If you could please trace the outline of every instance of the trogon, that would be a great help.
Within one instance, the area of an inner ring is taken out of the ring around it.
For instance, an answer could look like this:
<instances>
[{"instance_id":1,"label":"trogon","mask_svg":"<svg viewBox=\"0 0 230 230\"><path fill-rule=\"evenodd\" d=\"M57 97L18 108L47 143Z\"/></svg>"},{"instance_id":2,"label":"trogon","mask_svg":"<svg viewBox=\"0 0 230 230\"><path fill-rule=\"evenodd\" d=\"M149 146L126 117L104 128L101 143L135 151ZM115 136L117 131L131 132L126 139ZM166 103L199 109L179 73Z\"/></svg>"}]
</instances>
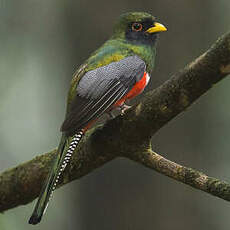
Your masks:
<instances>
[{"instance_id":1,"label":"trogon","mask_svg":"<svg viewBox=\"0 0 230 230\"><path fill-rule=\"evenodd\" d=\"M43 215L61 174L70 160L72 154L85 133L100 116L113 110L120 108L122 112L127 108L125 101L131 99L140 94L149 82L151 72L153 71L156 52L156 43L159 32L166 31L166 27L156 21L152 15L142 12L129 12L120 16L114 27L112 36L81 65L74 75L71 84L68 96L66 117L61 127L62 135L51 171L42 189L33 213L29 221L30 224L36 224L40 222Z\"/></svg>"}]
</instances>

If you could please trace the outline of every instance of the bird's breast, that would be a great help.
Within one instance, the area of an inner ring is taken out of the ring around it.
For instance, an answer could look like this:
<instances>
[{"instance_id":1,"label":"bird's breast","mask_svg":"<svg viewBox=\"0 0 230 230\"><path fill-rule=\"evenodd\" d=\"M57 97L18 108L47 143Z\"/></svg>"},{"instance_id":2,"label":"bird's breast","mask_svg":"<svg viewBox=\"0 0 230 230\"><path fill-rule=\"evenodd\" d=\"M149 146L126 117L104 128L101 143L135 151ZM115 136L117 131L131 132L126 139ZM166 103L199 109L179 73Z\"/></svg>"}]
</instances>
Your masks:
<instances>
[{"instance_id":1,"label":"bird's breast","mask_svg":"<svg viewBox=\"0 0 230 230\"><path fill-rule=\"evenodd\" d=\"M146 72L144 72L144 74L142 78L137 82L136 83L130 91L122 98L114 104L114 107L119 106L120 106L128 99L132 99L143 92L143 91L147 85L150 79L150 77L148 73Z\"/></svg>"}]
</instances>

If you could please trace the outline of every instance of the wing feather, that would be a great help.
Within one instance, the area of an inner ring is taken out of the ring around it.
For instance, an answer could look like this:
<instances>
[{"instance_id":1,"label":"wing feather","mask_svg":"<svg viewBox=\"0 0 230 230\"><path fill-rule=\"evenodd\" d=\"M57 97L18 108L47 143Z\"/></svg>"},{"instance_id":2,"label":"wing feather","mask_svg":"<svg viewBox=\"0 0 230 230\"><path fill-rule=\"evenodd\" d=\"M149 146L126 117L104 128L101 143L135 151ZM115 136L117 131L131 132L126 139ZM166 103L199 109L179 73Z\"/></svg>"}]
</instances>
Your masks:
<instances>
[{"instance_id":1,"label":"wing feather","mask_svg":"<svg viewBox=\"0 0 230 230\"><path fill-rule=\"evenodd\" d=\"M76 95L71 104L67 113L66 118L61 127L61 131L66 133L67 136L71 136L81 129L87 126L88 123L94 120L99 117L110 108L114 104L130 91L137 81L143 76L145 69L145 64L139 57L135 56L131 56L118 62L114 62L106 66L101 67L92 71L86 73L81 79L76 89Z\"/></svg>"}]
</instances>

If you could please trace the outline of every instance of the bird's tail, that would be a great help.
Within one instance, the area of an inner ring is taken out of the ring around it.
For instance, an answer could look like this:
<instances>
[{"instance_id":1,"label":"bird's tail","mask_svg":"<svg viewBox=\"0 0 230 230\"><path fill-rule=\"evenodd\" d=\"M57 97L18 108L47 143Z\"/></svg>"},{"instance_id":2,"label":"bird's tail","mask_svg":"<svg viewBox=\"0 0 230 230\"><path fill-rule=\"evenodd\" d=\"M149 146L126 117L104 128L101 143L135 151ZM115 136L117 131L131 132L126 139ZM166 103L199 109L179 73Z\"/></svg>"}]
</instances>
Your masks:
<instances>
[{"instance_id":1,"label":"bird's tail","mask_svg":"<svg viewBox=\"0 0 230 230\"><path fill-rule=\"evenodd\" d=\"M68 144L68 149L66 149L67 141L67 137L63 134L57 151L57 155L53 163L53 165L47 180L42 189L32 215L29 220L29 224L33 224L34 225L40 222L42 217L45 212L52 194L55 189L60 176L62 172L65 168L70 159L73 152L76 148L81 139L84 134L83 130L78 132L78 133L74 135L69 145Z\"/></svg>"}]
</instances>

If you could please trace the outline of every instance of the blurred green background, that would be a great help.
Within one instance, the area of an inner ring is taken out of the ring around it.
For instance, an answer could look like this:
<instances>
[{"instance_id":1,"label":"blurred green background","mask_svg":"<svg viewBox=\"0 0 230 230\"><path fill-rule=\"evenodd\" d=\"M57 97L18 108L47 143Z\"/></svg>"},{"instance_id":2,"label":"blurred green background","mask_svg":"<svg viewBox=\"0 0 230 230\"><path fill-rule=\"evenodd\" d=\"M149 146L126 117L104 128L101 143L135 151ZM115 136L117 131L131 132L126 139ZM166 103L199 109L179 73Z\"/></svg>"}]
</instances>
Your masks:
<instances>
[{"instance_id":1,"label":"blurred green background","mask_svg":"<svg viewBox=\"0 0 230 230\"><path fill-rule=\"evenodd\" d=\"M45 1L25 0L18 1L0 0L0 167L0 172L30 159L57 146L60 137L59 128L63 120L65 111L65 102L70 80L75 69L99 46L110 36L113 23L121 13L129 11L146 11L153 14L168 28L168 32L161 35L158 47L156 66L148 90L158 86L173 74L203 52L222 34L230 30L230 0L224 0L186 0L138 0L118 0L114 1L102 0L95 1L83 0L49 0ZM128 229L133 230L146 229L183 230L203 230L230 229L230 204L224 201L189 187L125 159L117 159L79 180L65 186L57 191L42 222L36 226L27 225L27 222L35 203L15 208L0 215L0 230L54 229L109 230ZM225 79L206 94L184 113L180 115L157 133L153 138L154 149L166 157L181 164L195 168L215 177L230 181L230 160L229 147L230 125L229 121L230 113L229 93L230 79Z\"/></svg>"}]
</instances>

